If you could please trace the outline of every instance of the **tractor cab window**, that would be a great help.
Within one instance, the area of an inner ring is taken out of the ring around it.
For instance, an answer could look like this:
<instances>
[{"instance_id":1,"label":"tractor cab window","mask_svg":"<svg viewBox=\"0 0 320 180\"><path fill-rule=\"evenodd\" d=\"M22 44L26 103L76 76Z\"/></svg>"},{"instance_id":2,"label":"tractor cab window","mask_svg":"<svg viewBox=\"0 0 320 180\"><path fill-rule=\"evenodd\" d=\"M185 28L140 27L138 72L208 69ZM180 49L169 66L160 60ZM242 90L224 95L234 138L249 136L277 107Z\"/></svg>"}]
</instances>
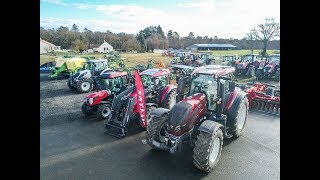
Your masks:
<instances>
[{"instance_id":1,"label":"tractor cab window","mask_svg":"<svg viewBox=\"0 0 320 180\"><path fill-rule=\"evenodd\" d=\"M142 80L144 86L150 86L154 84L153 79L153 77L148 75L143 75L141 76Z\"/></svg>"},{"instance_id":2,"label":"tractor cab window","mask_svg":"<svg viewBox=\"0 0 320 180\"><path fill-rule=\"evenodd\" d=\"M104 65L103 62L98 62L94 63L94 69L97 73L98 72L104 69Z\"/></svg>"},{"instance_id":3,"label":"tractor cab window","mask_svg":"<svg viewBox=\"0 0 320 180\"><path fill-rule=\"evenodd\" d=\"M113 87L115 90L119 90L117 89L121 88L121 83L122 85L121 81L121 77L116 77L115 79L114 77L113 83L114 83Z\"/></svg>"},{"instance_id":4,"label":"tractor cab window","mask_svg":"<svg viewBox=\"0 0 320 180\"><path fill-rule=\"evenodd\" d=\"M126 86L128 84L128 80L127 80L126 76L122 76L121 79L122 77L122 87Z\"/></svg>"},{"instance_id":5,"label":"tractor cab window","mask_svg":"<svg viewBox=\"0 0 320 180\"><path fill-rule=\"evenodd\" d=\"M106 90L107 89L111 89L112 87L112 85L113 79L99 79L99 82L100 88Z\"/></svg>"},{"instance_id":6,"label":"tractor cab window","mask_svg":"<svg viewBox=\"0 0 320 180\"><path fill-rule=\"evenodd\" d=\"M166 75L161 76L159 78L159 82L161 86L165 86L168 85L168 76Z\"/></svg>"},{"instance_id":7,"label":"tractor cab window","mask_svg":"<svg viewBox=\"0 0 320 180\"><path fill-rule=\"evenodd\" d=\"M245 56L244 55L243 62L247 62L252 63L254 61L253 57L255 56L247 55L249 56Z\"/></svg>"},{"instance_id":8,"label":"tractor cab window","mask_svg":"<svg viewBox=\"0 0 320 180\"><path fill-rule=\"evenodd\" d=\"M200 93L205 93L206 95L208 104L207 105L209 110L215 110L216 105L213 101L216 97L217 99L217 80L211 75L198 74L192 81L190 91L191 94Z\"/></svg>"}]
</instances>

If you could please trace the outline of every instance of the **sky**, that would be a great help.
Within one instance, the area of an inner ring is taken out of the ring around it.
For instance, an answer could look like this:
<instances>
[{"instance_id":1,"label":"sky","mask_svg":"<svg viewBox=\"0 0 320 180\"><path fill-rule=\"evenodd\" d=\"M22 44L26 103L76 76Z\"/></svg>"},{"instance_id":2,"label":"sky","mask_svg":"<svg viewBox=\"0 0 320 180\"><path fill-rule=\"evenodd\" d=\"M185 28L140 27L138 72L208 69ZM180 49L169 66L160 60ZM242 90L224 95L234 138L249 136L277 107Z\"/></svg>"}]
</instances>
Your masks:
<instances>
[{"instance_id":1,"label":"sky","mask_svg":"<svg viewBox=\"0 0 320 180\"><path fill-rule=\"evenodd\" d=\"M69 28L75 23L81 31L85 28L95 31L100 31L104 32L108 30L115 33L123 32L132 34L136 34L141 30L147 27L160 25L166 34L169 30L178 32L180 36L187 36L189 32L193 32L195 36L208 36L210 37L242 39L248 32L259 24L264 22L265 18L274 18L276 22L280 23L280 0L186 0L40 0L40 26L46 28L57 28L61 26L65 26Z\"/></svg>"}]
</instances>

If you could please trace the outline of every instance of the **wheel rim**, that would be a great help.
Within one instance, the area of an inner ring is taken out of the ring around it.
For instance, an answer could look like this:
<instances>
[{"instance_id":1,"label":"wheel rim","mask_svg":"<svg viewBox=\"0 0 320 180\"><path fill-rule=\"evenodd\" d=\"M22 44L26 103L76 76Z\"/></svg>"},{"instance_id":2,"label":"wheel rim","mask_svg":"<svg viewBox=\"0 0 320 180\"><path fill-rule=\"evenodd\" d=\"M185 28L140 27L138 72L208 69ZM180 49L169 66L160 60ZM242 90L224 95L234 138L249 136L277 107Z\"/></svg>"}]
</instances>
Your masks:
<instances>
[{"instance_id":1,"label":"wheel rim","mask_svg":"<svg viewBox=\"0 0 320 180\"><path fill-rule=\"evenodd\" d=\"M220 151L220 149L221 143L220 138L216 137L213 143L213 145L211 149L211 153L209 157L210 162L213 163L215 162L217 158Z\"/></svg>"},{"instance_id":2,"label":"wheel rim","mask_svg":"<svg viewBox=\"0 0 320 180\"><path fill-rule=\"evenodd\" d=\"M109 118L111 113L111 111L109 107L105 107L107 108L104 108L102 112L102 116L105 118Z\"/></svg>"},{"instance_id":3,"label":"wheel rim","mask_svg":"<svg viewBox=\"0 0 320 180\"><path fill-rule=\"evenodd\" d=\"M160 142L165 142L165 127L166 123L165 123L161 125L160 130L158 134L158 135Z\"/></svg>"},{"instance_id":4,"label":"wheel rim","mask_svg":"<svg viewBox=\"0 0 320 180\"><path fill-rule=\"evenodd\" d=\"M244 125L246 118L246 107L244 106L242 106L238 115L238 120L237 125L239 129L242 129Z\"/></svg>"},{"instance_id":5,"label":"wheel rim","mask_svg":"<svg viewBox=\"0 0 320 180\"><path fill-rule=\"evenodd\" d=\"M81 89L85 91L89 90L91 86L89 82L83 82L81 85Z\"/></svg>"}]
</instances>

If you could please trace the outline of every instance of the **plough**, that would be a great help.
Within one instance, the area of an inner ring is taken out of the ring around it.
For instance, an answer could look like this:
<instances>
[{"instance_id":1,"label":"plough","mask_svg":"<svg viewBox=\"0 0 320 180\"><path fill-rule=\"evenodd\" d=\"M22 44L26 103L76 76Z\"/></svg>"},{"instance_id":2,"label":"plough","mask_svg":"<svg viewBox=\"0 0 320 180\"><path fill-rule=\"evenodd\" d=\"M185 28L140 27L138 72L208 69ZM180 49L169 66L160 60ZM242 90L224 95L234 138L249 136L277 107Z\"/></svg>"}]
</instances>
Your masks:
<instances>
[{"instance_id":1,"label":"plough","mask_svg":"<svg viewBox=\"0 0 320 180\"><path fill-rule=\"evenodd\" d=\"M247 85L244 90L246 92L249 94L249 109L252 110L256 110L263 111L269 113L280 114L280 87L274 86L274 85L258 83L254 83L256 84L247 84Z\"/></svg>"}]
</instances>

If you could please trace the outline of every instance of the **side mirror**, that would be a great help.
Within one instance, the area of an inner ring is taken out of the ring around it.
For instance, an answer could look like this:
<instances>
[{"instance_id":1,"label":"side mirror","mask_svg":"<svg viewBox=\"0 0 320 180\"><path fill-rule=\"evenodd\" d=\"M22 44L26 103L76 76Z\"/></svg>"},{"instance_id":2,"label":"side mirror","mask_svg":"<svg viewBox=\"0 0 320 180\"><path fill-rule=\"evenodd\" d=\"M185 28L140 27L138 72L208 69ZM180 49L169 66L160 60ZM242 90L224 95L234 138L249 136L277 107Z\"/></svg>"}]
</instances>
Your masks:
<instances>
[{"instance_id":1,"label":"side mirror","mask_svg":"<svg viewBox=\"0 0 320 180\"><path fill-rule=\"evenodd\" d=\"M235 83L233 82L229 82L229 91L232 92L235 90Z\"/></svg>"}]
</instances>

